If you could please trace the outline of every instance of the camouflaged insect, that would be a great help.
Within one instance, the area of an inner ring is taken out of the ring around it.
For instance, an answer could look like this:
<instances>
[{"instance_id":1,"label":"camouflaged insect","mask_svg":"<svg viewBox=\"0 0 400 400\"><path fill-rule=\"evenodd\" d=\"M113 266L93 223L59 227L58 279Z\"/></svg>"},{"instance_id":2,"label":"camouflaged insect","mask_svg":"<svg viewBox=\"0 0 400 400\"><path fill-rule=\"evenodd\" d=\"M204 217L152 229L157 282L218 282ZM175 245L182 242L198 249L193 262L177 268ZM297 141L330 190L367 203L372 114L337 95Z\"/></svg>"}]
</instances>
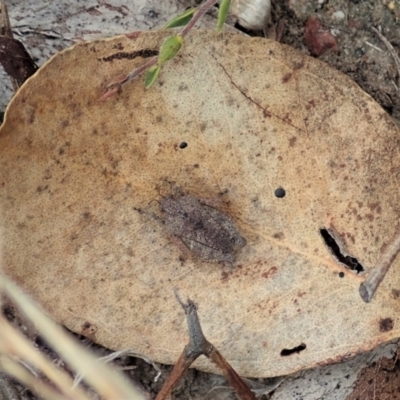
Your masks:
<instances>
[{"instance_id":1,"label":"camouflaged insect","mask_svg":"<svg viewBox=\"0 0 400 400\"><path fill-rule=\"evenodd\" d=\"M246 239L240 235L237 225L231 217L225 213L213 207L205 200L200 200L193 196L179 194L181 195L172 195L162 198L160 202L160 209L164 216L164 221L166 229L174 238L178 245L184 253L189 253L196 258L211 262L223 262L234 263L237 251L246 245Z\"/></svg>"}]
</instances>

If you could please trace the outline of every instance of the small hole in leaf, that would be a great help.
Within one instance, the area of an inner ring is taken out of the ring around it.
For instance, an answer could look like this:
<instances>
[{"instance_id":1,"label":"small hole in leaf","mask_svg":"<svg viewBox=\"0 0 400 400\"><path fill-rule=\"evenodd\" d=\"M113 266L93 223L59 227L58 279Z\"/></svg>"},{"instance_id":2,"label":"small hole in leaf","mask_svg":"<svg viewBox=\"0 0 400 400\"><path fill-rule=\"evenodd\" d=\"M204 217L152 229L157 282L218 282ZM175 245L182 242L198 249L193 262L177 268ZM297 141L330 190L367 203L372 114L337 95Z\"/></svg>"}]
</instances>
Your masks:
<instances>
[{"instance_id":1,"label":"small hole in leaf","mask_svg":"<svg viewBox=\"0 0 400 400\"><path fill-rule=\"evenodd\" d=\"M179 148L183 149L187 147L189 145L185 142L181 142L179 146Z\"/></svg>"},{"instance_id":2,"label":"small hole in leaf","mask_svg":"<svg viewBox=\"0 0 400 400\"><path fill-rule=\"evenodd\" d=\"M291 349L283 349L280 354L282 357L289 356L296 353L298 354L302 351L306 349L306 345L303 343Z\"/></svg>"},{"instance_id":3,"label":"small hole in leaf","mask_svg":"<svg viewBox=\"0 0 400 400\"><path fill-rule=\"evenodd\" d=\"M351 256L342 254L339 246L333 236L329 232L328 230L324 229L320 229L321 235L325 243L339 262L340 262L346 266L351 270L358 274L364 271L364 267L360 264L356 258Z\"/></svg>"},{"instance_id":4,"label":"small hole in leaf","mask_svg":"<svg viewBox=\"0 0 400 400\"><path fill-rule=\"evenodd\" d=\"M390 318L380 319L379 324L380 332L387 332L393 329L394 325L394 323L393 319Z\"/></svg>"},{"instance_id":5,"label":"small hole in leaf","mask_svg":"<svg viewBox=\"0 0 400 400\"><path fill-rule=\"evenodd\" d=\"M340 278L343 278L345 276L344 272L340 272L339 275Z\"/></svg>"},{"instance_id":6,"label":"small hole in leaf","mask_svg":"<svg viewBox=\"0 0 400 400\"><path fill-rule=\"evenodd\" d=\"M275 191L275 195L277 198L281 198L285 197L286 193L284 189L282 188L277 188Z\"/></svg>"}]
</instances>

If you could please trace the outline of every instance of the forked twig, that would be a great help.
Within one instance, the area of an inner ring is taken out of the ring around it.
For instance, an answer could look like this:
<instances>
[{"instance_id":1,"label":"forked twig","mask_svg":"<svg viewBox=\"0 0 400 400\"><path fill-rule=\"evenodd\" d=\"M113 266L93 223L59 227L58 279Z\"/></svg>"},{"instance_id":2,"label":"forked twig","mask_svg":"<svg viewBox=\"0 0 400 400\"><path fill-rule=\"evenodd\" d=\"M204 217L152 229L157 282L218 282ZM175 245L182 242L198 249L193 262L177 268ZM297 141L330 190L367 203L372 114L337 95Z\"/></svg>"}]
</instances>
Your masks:
<instances>
[{"instance_id":1,"label":"forked twig","mask_svg":"<svg viewBox=\"0 0 400 400\"><path fill-rule=\"evenodd\" d=\"M189 367L200 355L204 355L208 358L220 369L224 376L236 392L239 398L243 400L255 400L256 397L244 381L229 364L219 351L205 338L201 328L200 322L197 313L197 307L189 298L186 305L181 299L176 291L175 293L178 301L181 305L185 312L186 316L189 334L189 342L185 347L181 355L175 365L171 374L158 394L156 400L165 400L169 394Z\"/></svg>"},{"instance_id":2,"label":"forked twig","mask_svg":"<svg viewBox=\"0 0 400 400\"><path fill-rule=\"evenodd\" d=\"M370 302L379 285L382 281L400 250L400 231L397 231L395 235L390 242L383 251L374 267L371 270L368 276L364 282L360 285L359 292L362 299L366 303Z\"/></svg>"}]
</instances>

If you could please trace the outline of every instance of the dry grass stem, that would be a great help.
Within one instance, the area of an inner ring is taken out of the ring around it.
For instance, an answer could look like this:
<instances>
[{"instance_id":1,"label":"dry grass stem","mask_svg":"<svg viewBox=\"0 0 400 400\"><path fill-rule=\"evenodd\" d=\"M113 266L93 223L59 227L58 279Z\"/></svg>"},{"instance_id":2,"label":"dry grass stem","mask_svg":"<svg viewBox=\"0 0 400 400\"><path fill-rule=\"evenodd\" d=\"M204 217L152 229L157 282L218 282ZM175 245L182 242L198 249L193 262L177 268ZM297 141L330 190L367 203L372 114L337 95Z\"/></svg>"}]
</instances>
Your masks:
<instances>
[{"instance_id":1,"label":"dry grass stem","mask_svg":"<svg viewBox=\"0 0 400 400\"><path fill-rule=\"evenodd\" d=\"M39 395L42 399L57 400L91 400L91 398L85 395L74 391L73 394L62 393L54 388L54 384L39 379L33 375L19 363L9 358L4 357L0 357L0 368L5 371L8 375L12 376L35 393ZM10 400L7 396L5 400Z\"/></svg>"},{"instance_id":2,"label":"dry grass stem","mask_svg":"<svg viewBox=\"0 0 400 400\"><path fill-rule=\"evenodd\" d=\"M127 356L130 357L141 358L146 362L152 365L157 372L157 374L154 379L156 383L161 375L161 371L154 361L145 355L136 352L132 350L120 350L122 351L117 351L110 354L106 356L98 358L98 361L103 361L101 362L107 363L119 358ZM78 385L84 377L80 372L75 378L74 383L74 387ZM136 367L126 367L128 368L123 368L123 370L133 369Z\"/></svg>"},{"instance_id":3,"label":"dry grass stem","mask_svg":"<svg viewBox=\"0 0 400 400\"><path fill-rule=\"evenodd\" d=\"M400 59L395 50L391 44L387 39L379 30L374 27L370 27L379 37L385 45L390 53L395 63L397 69L398 77L398 82L397 86L399 89L400 85Z\"/></svg>"},{"instance_id":4,"label":"dry grass stem","mask_svg":"<svg viewBox=\"0 0 400 400\"><path fill-rule=\"evenodd\" d=\"M3 327L0 331L0 352L8 357L3 356L1 359L1 366L7 365L7 359L21 359L39 369L50 380L57 383L58 389L61 391L57 394L63 393L67 398L88 399L82 390L77 388L76 392L72 392L72 379L67 373L54 367L52 363L35 348L32 345L24 336L9 324L7 320L0 316L0 325ZM38 382L35 376L30 373L26 368L21 366L21 367L34 381Z\"/></svg>"},{"instance_id":5,"label":"dry grass stem","mask_svg":"<svg viewBox=\"0 0 400 400\"><path fill-rule=\"evenodd\" d=\"M0 272L0 289L13 301L17 304L20 310L29 320L33 322L43 337L55 351L59 353L68 364L77 371L83 372L85 376L85 381L105 399L125 398L134 399L144 399L140 392L129 384L121 375L107 366L98 362L92 354L86 349L81 346L72 338L58 325L40 310L40 308L34 304L30 298L26 295L7 278ZM13 352L22 351L26 359L27 355L32 356L28 345L21 340L12 338L19 338L16 331L13 336L7 335L8 328L0 330L0 345L7 354L13 354ZM67 381L57 373L54 365L50 372L46 367L42 358L38 357L35 361L40 364L38 365L49 378L53 379L66 391L66 386L72 387L72 381ZM75 392L74 393L74 398L78 398Z\"/></svg>"}]
</instances>

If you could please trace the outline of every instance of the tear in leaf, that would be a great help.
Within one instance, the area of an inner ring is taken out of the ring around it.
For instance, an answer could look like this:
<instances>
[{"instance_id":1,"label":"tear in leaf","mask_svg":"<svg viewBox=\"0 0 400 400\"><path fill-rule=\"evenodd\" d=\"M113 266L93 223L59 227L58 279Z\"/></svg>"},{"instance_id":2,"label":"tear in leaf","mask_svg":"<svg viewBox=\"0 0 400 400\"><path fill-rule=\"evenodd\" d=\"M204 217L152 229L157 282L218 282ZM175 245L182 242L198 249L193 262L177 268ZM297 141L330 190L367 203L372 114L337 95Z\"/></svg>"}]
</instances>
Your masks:
<instances>
[{"instance_id":1,"label":"tear in leaf","mask_svg":"<svg viewBox=\"0 0 400 400\"><path fill-rule=\"evenodd\" d=\"M364 267L360 264L356 258L351 256L342 254L339 246L333 236L329 232L329 231L325 229L320 230L321 235L325 242L325 243L339 262L347 266L351 270L358 274L364 271Z\"/></svg>"},{"instance_id":2,"label":"tear in leaf","mask_svg":"<svg viewBox=\"0 0 400 400\"><path fill-rule=\"evenodd\" d=\"M189 21L193 18L193 16L197 9L195 8L191 8L180 15L176 17L167 23L164 27L164 29L167 29L179 27L187 25Z\"/></svg>"},{"instance_id":3,"label":"tear in leaf","mask_svg":"<svg viewBox=\"0 0 400 400\"><path fill-rule=\"evenodd\" d=\"M162 45L160 51L159 57L158 59L158 63L160 66L167 61L173 58L179 51L182 45L183 41L183 37L180 35L175 35L177 36L172 36L166 39Z\"/></svg>"},{"instance_id":4,"label":"tear in leaf","mask_svg":"<svg viewBox=\"0 0 400 400\"><path fill-rule=\"evenodd\" d=\"M217 32L219 32L222 28L225 22L229 11L231 0L222 0L219 7L218 17L217 26Z\"/></svg>"}]
</instances>

